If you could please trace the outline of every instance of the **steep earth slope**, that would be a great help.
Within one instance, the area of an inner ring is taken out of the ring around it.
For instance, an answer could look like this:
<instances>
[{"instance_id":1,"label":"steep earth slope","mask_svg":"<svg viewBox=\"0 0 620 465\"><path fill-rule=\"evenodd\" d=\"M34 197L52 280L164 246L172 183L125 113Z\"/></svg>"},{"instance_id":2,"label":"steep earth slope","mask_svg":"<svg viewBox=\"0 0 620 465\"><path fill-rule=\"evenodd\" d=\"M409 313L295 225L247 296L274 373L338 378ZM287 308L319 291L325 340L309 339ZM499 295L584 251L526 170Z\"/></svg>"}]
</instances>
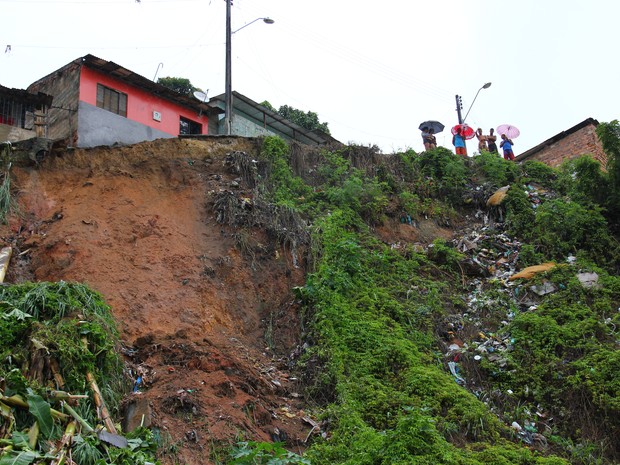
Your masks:
<instances>
[{"instance_id":1,"label":"steep earth slope","mask_svg":"<svg viewBox=\"0 0 620 465\"><path fill-rule=\"evenodd\" d=\"M111 306L124 342L123 348L137 392L128 397L130 417L125 422L151 425L161 434L163 463L212 464L227 444L244 438L287 441L289 448L302 450L312 427L312 420L303 410L296 380L287 373L286 357L297 345L299 323L291 288L303 282L304 270L297 266L290 252L272 243L262 230L254 230L246 237L216 221L212 203L213 194L226 190L243 199L252 197L239 178L225 166L225 157L234 150L254 154L257 147L252 140L231 138L203 140L175 139L138 144L134 146L58 152L37 166L14 166L12 183L18 208L1 234L4 245L12 245L15 253L5 282L79 280L102 294ZM240 241L251 248L242 255Z\"/></svg>"}]
</instances>

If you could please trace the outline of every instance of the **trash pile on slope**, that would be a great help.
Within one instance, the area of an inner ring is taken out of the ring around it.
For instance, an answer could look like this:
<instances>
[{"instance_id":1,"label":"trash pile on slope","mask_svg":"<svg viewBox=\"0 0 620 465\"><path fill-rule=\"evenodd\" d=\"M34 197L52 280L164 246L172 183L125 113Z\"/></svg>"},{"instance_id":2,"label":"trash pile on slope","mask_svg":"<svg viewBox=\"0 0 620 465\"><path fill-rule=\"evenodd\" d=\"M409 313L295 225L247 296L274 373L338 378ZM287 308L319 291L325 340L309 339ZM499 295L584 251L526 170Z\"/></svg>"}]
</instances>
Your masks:
<instances>
[{"instance_id":1,"label":"trash pile on slope","mask_svg":"<svg viewBox=\"0 0 620 465\"><path fill-rule=\"evenodd\" d=\"M494 223L488 219L489 214L479 211L475 214L480 224L466 231L457 239L453 240L453 246L466 257L460 264L470 279L465 284L471 290L465 297L465 309L457 314L449 315L447 319L446 342L444 354L447 367L455 382L466 387L487 404L492 397L501 404L501 399L514 394L509 388L504 392L488 392L478 376L482 364L496 374L510 370L509 353L514 350L515 341L506 329L517 313L535 311L542 298L558 290L554 284L547 280L532 285L527 281L557 266L551 262L525 268L519 271L518 260L522 243L510 237L504 232L503 223ZM535 411L525 408L523 413L527 418L522 425L514 420L510 426L517 436L526 444L542 448L546 447L546 440L537 427L537 423L547 417L540 407ZM541 198L550 195L534 186L527 186L527 194L534 209L540 204ZM584 287L598 286L598 275L594 273L579 273L575 270L580 281ZM500 206L508 187L499 190L490 198L492 206ZM571 256L567 258L567 264L574 264L575 258Z\"/></svg>"}]
</instances>

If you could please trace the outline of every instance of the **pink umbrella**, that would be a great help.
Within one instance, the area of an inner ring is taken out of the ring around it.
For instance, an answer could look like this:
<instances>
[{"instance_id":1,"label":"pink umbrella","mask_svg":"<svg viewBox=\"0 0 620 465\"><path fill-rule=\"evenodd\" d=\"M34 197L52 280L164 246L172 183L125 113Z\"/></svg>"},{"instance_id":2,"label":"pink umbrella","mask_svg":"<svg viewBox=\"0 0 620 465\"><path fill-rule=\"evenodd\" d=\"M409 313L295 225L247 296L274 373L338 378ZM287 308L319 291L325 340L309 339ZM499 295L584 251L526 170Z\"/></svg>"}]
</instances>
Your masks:
<instances>
[{"instance_id":1,"label":"pink umbrella","mask_svg":"<svg viewBox=\"0 0 620 465\"><path fill-rule=\"evenodd\" d=\"M510 139L512 139L517 138L520 134L520 132L518 128L512 125L508 124L503 124L499 126L498 126L496 130L499 135L500 133L500 136L504 134Z\"/></svg>"},{"instance_id":2,"label":"pink umbrella","mask_svg":"<svg viewBox=\"0 0 620 465\"><path fill-rule=\"evenodd\" d=\"M475 132L474 129L466 124L457 124L456 126L452 127L451 132L453 135L457 135L458 129L461 129L461 134L464 138L468 140L473 138L475 136Z\"/></svg>"}]
</instances>

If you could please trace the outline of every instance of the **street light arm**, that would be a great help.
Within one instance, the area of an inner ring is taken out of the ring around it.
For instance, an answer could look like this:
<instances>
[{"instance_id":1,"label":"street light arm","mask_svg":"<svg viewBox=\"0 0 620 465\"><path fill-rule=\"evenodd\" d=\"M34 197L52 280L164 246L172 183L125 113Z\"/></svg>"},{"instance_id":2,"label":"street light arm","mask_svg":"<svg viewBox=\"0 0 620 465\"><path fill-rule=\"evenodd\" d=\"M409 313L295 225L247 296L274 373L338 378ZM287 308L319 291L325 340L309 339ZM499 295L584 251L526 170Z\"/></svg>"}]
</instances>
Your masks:
<instances>
[{"instance_id":1,"label":"street light arm","mask_svg":"<svg viewBox=\"0 0 620 465\"><path fill-rule=\"evenodd\" d=\"M472 103L469 108L463 120L463 124L464 124L471 109L472 108L479 93L482 88L480 88L477 92Z\"/></svg>"},{"instance_id":2,"label":"street light arm","mask_svg":"<svg viewBox=\"0 0 620 465\"><path fill-rule=\"evenodd\" d=\"M273 24L275 21L273 19L266 17L255 18L254 20L231 32L231 34L233 34L256 22L257 21L262 20L267 24Z\"/></svg>"},{"instance_id":3,"label":"street light arm","mask_svg":"<svg viewBox=\"0 0 620 465\"><path fill-rule=\"evenodd\" d=\"M484 84L477 92L463 120L463 124L464 124L470 111L474 104L478 95L482 89L486 89L490 87L491 85L490 81L489 83Z\"/></svg>"},{"instance_id":4,"label":"street light arm","mask_svg":"<svg viewBox=\"0 0 620 465\"><path fill-rule=\"evenodd\" d=\"M234 31L231 30L231 8L232 0L226 0L226 33L225 82L225 107L224 126L226 135L231 135L232 131L232 121L233 105L231 67L232 67L231 50L232 34L235 33L259 20L263 20L267 24L273 24L274 20L267 17L263 17L257 18Z\"/></svg>"}]
</instances>

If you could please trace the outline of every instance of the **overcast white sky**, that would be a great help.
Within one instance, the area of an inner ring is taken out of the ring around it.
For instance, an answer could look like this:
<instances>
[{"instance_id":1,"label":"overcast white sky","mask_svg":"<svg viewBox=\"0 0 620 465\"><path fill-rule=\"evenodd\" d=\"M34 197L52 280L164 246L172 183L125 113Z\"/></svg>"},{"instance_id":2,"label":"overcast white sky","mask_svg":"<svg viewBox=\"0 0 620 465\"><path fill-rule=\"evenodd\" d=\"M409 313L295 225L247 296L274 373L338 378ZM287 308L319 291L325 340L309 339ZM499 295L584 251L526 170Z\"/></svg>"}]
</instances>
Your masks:
<instances>
[{"instance_id":1,"label":"overcast white sky","mask_svg":"<svg viewBox=\"0 0 620 465\"><path fill-rule=\"evenodd\" d=\"M423 120L439 119L447 129L437 137L439 144L452 149L449 127L457 123L455 94L463 97L463 117L483 83L492 82L491 88L480 91L466 122L485 131L506 122L521 129L521 136L514 141L516 155L592 116L602 123L620 118L620 61L618 57L620 9L619 0L465 0L417 0L233 0L232 23L233 31L261 16L276 20L271 26L259 21L232 35L232 88L258 102L268 101L276 108L284 104L306 111L315 111L322 122L327 122L333 136L341 142L380 146L386 154L405 149L424 150L418 127ZM151 79L165 76L184 77L213 96L224 93L225 61L225 0L0 0L0 85L21 89L73 60L89 53L120 65ZM471 141L470 152L477 146Z\"/></svg>"}]
</instances>

